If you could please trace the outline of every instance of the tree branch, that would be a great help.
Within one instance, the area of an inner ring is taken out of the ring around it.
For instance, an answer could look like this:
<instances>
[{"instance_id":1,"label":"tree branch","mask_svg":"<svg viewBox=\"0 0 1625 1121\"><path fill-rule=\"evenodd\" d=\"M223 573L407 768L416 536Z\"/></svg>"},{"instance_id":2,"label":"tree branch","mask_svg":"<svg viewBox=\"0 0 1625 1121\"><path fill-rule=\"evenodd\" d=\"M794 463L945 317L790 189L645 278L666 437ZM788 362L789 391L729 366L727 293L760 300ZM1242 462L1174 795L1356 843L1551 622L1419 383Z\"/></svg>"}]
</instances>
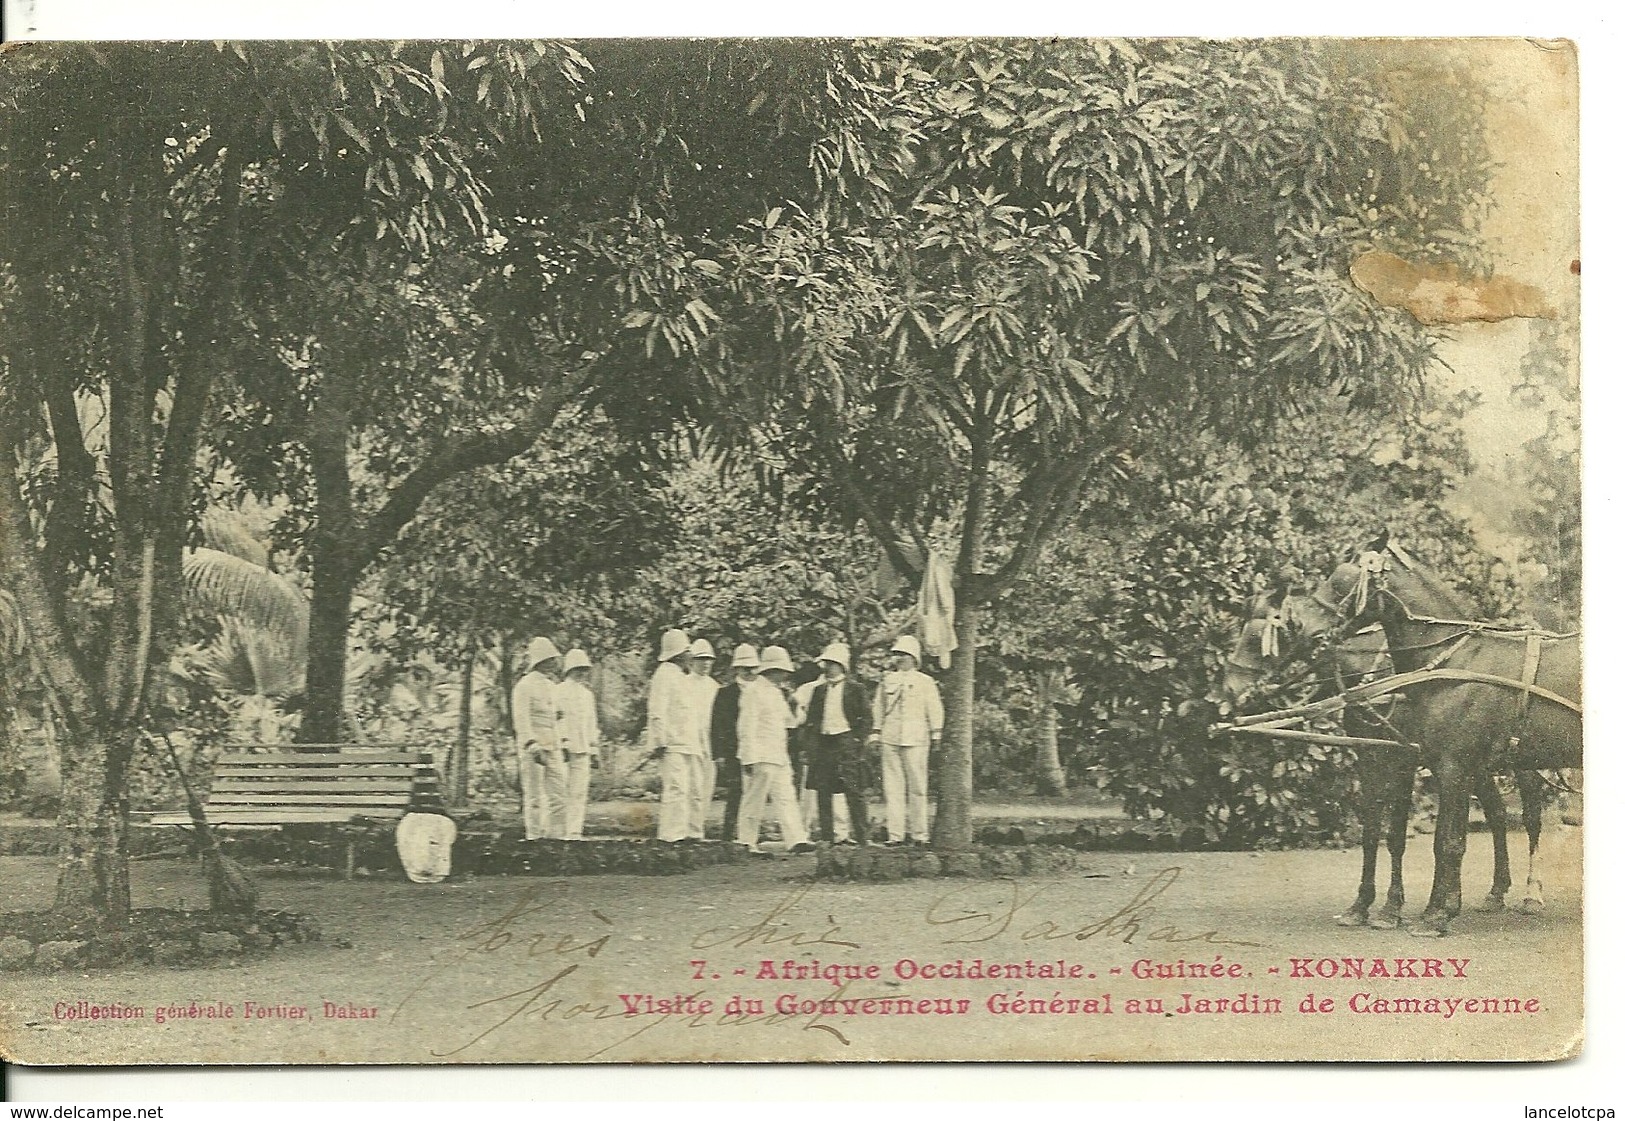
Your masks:
<instances>
[{"instance_id":1,"label":"tree branch","mask_svg":"<svg viewBox=\"0 0 1625 1121\"><path fill-rule=\"evenodd\" d=\"M422 504L437 487L456 476L477 467L500 464L528 450L568 404L575 400L590 378L587 368L554 380L526 410L521 419L501 429L453 435L436 448L392 490L383 504L366 522L348 555L357 575L396 539L402 529L415 517Z\"/></svg>"},{"instance_id":2,"label":"tree branch","mask_svg":"<svg viewBox=\"0 0 1625 1121\"><path fill-rule=\"evenodd\" d=\"M984 545L991 452L986 434L977 430L970 433L971 453L959 555L956 564L956 581L963 597L969 598L976 593Z\"/></svg>"},{"instance_id":3,"label":"tree branch","mask_svg":"<svg viewBox=\"0 0 1625 1121\"><path fill-rule=\"evenodd\" d=\"M1055 476L1042 500L1032 505L1017 544L1011 555L999 569L985 579L984 588L988 594L996 593L1009 585L1031 565L1042 547L1074 512L1082 487L1099 455L1091 455L1079 459Z\"/></svg>"},{"instance_id":4,"label":"tree branch","mask_svg":"<svg viewBox=\"0 0 1625 1121\"><path fill-rule=\"evenodd\" d=\"M173 400L158 469L157 515L161 520L185 517L189 503L199 437L218 369L218 357L226 336L225 319L234 310L240 288L240 254L239 207L242 157L235 147L228 150L222 167L220 191L223 211L218 232L223 243L211 256L227 261L226 276L206 285L202 297L201 332L188 340L186 360L180 363L173 390Z\"/></svg>"},{"instance_id":5,"label":"tree branch","mask_svg":"<svg viewBox=\"0 0 1625 1121\"><path fill-rule=\"evenodd\" d=\"M182 570L184 550L196 485L195 472L198 446L212 391L219 378L221 360L227 351L228 320L238 308L241 284L240 215L242 156L237 145L228 146L221 169L220 202L223 212L217 227L217 248L204 247L205 258L224 262L224 277L205 271L195 331L185 332L186 346L175 376L171 406L158 464L151 532L154 551L149 629L149 657L165 661L177 639L182 615ZM201 147L218 154L218 147L212 143Z\"/></svg>"},{"instance_id":6,"label":"tree branch","mask_svg":"<svg viewBox=\"0 0 1625 1121\"><path fill-rule=\"evenodd\" d=\"M900 535L894 526L885 520L865 492L851 465L841 453L833 447L815 439L814 444L829 467L836 483L850 505L851 509L869 528L881 545L889 561L911 584L919 581L923 574L922 567L911 562L902 548Z\"/></svg>"},{"instance_id":7,"label":"tree branch","mask_svg":"<svg viewBox=\"0 0 1625 1121\"><path fill-rule=\"evenodd\" d=\"M53 588L60 592L67 588L66 578L75 539L82 541L88 537L94 521L95 495L97 467L95 459L86 448L71 380L54 376L54 371L36 371L50 425L57 463L57 486L50 510L46 513L44 526L43 573Z\"/></svg>"},{"instance_id":8,"label":"tree branch","mask_svg":"<svg viewBox=\"0 0 1625 1121\"><path fill-rule=\"evenodd\" d=\"M127 322L122 367L113 369L108 378L108 463L116 517L112 569L113 604L102 686L108 711L115 714L139 706L131 688L139 688L141 669L132 660L141 644L146 577L145 555L151 536L154 461L153 430L156 389L149 363L153 348L151 279L141 267L151 260L146 251L155 232L158 204L152 184L144 176L132 190L127 210L118 226L118 250L127 302Z\"/></svg>"}]
</instances>

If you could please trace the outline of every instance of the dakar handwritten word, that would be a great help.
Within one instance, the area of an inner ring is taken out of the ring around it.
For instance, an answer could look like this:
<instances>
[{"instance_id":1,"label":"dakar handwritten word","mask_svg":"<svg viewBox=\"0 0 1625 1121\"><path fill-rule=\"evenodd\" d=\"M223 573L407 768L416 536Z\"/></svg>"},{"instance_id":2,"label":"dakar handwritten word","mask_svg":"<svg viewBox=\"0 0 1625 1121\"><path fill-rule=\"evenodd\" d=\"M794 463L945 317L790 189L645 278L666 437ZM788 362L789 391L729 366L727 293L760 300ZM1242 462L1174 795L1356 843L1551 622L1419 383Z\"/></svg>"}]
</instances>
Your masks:
<instances>
[{"instance_id":1,"label":"dakar handwritten word","mask_svg":"<svg viewBox=\"0 0 1625 1121\"><path fill-rule=\"evenodd\" d=\"M944 944L981 943L1009 933L1026 942L1063 940L1080 942L1095 939L1131 944L1138 940L1173 943L1202 943L1235 946L1256 946L1260 943L1232 937L1216 929L1189 932L1170 924L1151 925L1157 910L1153 904L1170 902L1164 897L1181 877L1180 867L1167 867L1148 878L1125 905L1096 920L1034 918L1035 903L1052 884L1026 888L1017 883L998 889L991 903L986 902L985 888L979 885L951 889L932 902L922 917L929 927L943 928Z\"/></svg>"}]
</instances>

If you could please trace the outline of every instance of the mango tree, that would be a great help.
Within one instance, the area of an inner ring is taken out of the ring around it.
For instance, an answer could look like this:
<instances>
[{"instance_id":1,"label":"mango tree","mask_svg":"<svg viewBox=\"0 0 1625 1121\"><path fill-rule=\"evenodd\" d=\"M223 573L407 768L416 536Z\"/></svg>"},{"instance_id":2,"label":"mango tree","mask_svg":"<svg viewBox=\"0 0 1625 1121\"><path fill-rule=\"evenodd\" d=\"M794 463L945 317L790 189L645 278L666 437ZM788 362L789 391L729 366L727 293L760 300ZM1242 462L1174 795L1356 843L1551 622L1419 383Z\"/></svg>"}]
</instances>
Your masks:
<instances>
[{"instance_id":1,"label":"mango tree","mask_svg":"<svg viewBox=\"0 0 1625 1121\"><path fill-rule=\"evenodd\" d=\"M1446 105L1389 96L1382 52L1300 43L954 41L872 44L897 75L897 114L909 121L908 159L877 196L840 211L773 210L758 220L758 241L718 251L724 274L705 290L719 321L693 351L715 371L736 446L755 458L791 464L817 479L817 496L868 527L899 571L918 581L933 551L947 562L958 599L935 843L951 849L970 844L972 702L985 618L1061 530L1109 533L1113 515L1079 527L1079 497L1085 487L1134 477L1142 456L1171 431L1253 437L1305 396L1330 388L1358 404L1399 407L1422 386L1435 337L1408 315L1380 306L1350 280L1350 263L1375 248L1412 258L1466 257L1485 175L1480 125L1466 96ZM651 334L682 314L683 294L653 293L627 327Z\"/></svg>"},{"instance_id":2,"label":"mango tree","mask_svg":"<svg viewBox=\"0 0 1625 1121\"><path fill-rule=\"evenodd\" d=\"M568 73L569 52L542 64L549 47L529 45L488 58L421 46L128 45L23 46L8 52L0 88L0 194L6 208L0 244L0 298L5 376L0 381L0 559L41 673L64 724L62 843L55 907L121 924L129 910L128 844L129 777L155 669L167 660L182 613L183 555L199 503L199 448L219 419L221 382L256 354L255 319L307 276L304 262L366 244L382 264L421 247L441 228L481 226L480 185L467 153L491 138L491 121L523 126L530 73Z\"/></svg>"}]
</instances>

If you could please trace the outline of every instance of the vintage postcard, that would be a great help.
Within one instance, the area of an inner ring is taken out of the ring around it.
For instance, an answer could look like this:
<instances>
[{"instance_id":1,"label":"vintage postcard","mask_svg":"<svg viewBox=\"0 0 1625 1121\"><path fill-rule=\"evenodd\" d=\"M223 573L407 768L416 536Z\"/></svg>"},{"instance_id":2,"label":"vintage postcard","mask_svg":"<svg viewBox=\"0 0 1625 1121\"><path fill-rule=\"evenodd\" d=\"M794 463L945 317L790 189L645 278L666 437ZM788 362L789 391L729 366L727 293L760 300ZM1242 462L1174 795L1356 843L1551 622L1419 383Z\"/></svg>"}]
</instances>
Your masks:
<instances>
[{"instance_id":1,"label":"vintage postcard","mask_svg":"<svg viewBox=\"0 0 1625 1121\"><path fill-rule=\"evenodd\" d=\"M924 1061L1562 1060L1584 1049L1578 78L1573 43L1516 39L990 39L23 43L0 56L0 1057L22 1065Z\"/></svg>"}]
</instances>

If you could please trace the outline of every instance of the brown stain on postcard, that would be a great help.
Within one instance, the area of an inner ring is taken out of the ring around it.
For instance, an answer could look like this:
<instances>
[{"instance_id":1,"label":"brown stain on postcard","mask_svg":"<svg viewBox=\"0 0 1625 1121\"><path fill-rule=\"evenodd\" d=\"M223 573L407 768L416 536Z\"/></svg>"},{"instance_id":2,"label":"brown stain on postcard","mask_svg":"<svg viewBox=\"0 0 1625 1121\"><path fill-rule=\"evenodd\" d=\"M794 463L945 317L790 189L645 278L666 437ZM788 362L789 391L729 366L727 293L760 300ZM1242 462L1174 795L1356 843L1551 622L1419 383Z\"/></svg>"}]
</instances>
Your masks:
<instances>
[{"instance_id":1,"label":"brown stain on postcard","mask_svg":"<svg viewBox=\"0 0 1625 1121\"><path fill-rule=\"evenodd\" d=\"M1349 271L1356 285L1386 306L1405 309L1418 320L1431 326L1475 321L1493 322L1511 318L1554 318L1556 313L1540 290L1534 286L1506 276L1472 277L1453 264L1419 264L1385 251L1370 251L1354 259Z\"/></svg>"}]
</instances>

